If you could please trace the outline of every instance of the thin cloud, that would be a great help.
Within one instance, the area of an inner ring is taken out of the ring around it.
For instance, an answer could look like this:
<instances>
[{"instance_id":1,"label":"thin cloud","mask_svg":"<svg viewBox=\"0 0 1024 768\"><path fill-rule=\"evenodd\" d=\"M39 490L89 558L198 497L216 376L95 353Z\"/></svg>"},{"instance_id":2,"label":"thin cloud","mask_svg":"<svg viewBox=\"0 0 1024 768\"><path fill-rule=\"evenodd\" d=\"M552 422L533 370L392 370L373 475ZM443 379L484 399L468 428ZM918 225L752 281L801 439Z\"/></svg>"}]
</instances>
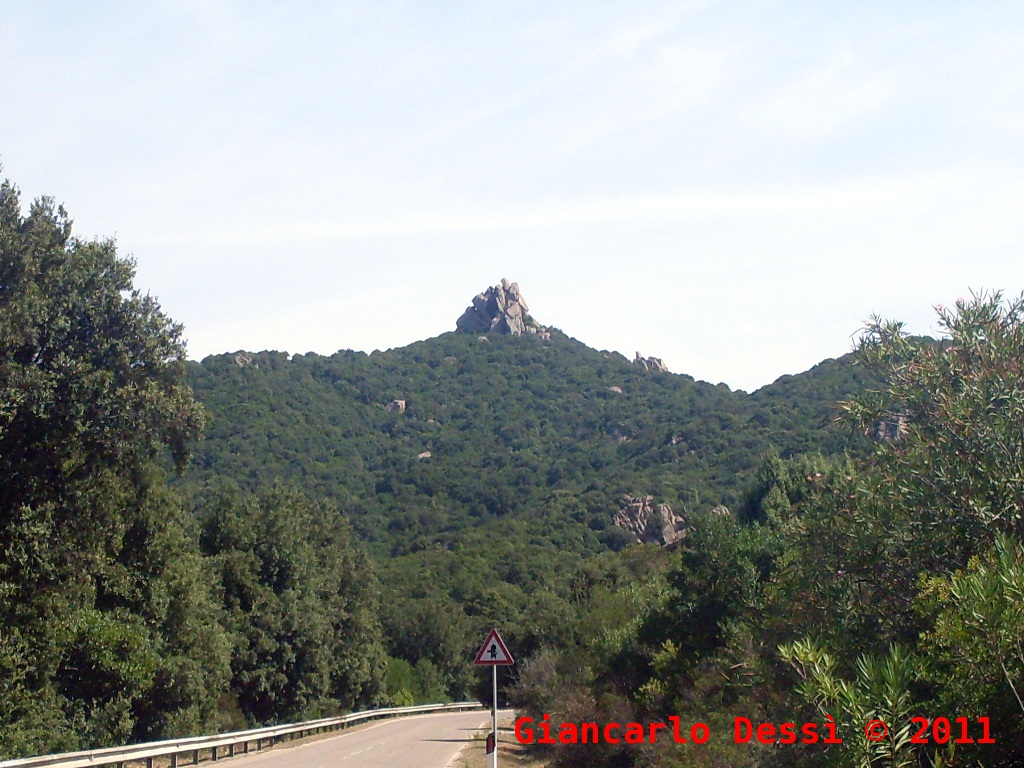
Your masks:
<instances>
[{"instance_id":1,"label":"thin cloud","mask_svg":"<svg viewBox=\"0 0 1024 768\"><path fill-rule=\"evenodd\" d=\"M497 211L472 210L431 212L397 218L327 222L295 220L285 224L258 224L250 221L233 229L218 221L216 227L146 238L146 242L186 244L200 242L210 245L240 245L260 243L304 243L340 241L380 236L411 236L444 233L462 233L536 230L601 223L633 226L690 220L724 219L753 221L776 218L807 219L822 217L862 219L899 210L915 211L924 200L953 206L961 196L975 198L977 193L969 190L979 187L986 188L985 199L998 199L1009 192L1008 185L1018 187L1011 181L962 169L951 169L925 175L876 178L832 184L762 191L727 191L705 190L686 193L548 201L531 206ZM991 215L998 217L1005 210L998 206ZM1016 208L1011 198L1005 205Z\"/></svg>"},{"instance_id":2,"label":"thin cloud","mask_svg":"<svg viewBox=\"0 0 1024 768\"><path fill-rule=\"evenodd\" d=\"M300 7L166 0L160 4L17 3L0 18L0 103L17 105L0 113L4 171L31 197L51 193L67 205L82 236L117 234L120 248L138 258L140 286L155 293L203 351L283 343L282 327L297 337L286 347L322 349L407 341L411 326L394 315L381 316L372 339L341 306L395 292L402 281L432 281L430 300L418 300L416 334L446 328L471 295L507 272L539 307L594 346L640 348L666 358L676 370L750 386L822 353L844 352L854 326L873 310L904 318L981 284L1017 292L1022 286L1024 127L1019 71L1024 61L1024 7L988 3L954 6L673 3L560 5L308 3ZM611 322L585 304L562 316L584 274L590 296L652 302Z\"/></svg>"}]
</instances>

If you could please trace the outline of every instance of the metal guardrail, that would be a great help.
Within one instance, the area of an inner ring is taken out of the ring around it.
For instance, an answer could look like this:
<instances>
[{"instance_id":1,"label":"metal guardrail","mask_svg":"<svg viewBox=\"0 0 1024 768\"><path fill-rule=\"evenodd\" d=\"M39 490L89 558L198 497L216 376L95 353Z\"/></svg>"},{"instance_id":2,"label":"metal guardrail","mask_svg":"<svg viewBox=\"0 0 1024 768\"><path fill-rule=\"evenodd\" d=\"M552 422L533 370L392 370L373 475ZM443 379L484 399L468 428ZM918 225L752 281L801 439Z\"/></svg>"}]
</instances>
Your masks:
<instances>
[{"instance_id":1,"label":"metal guardrail","mask_svg":"<svg viewBox=\"0 0 1024 768\"><path fill-rule=\"evenodd\" d=\"M459 711L483 708L479 701L461 703L378 709L295 724L267 727L247 731L199 737L193 737L94 750L0 761L0 768L96 768L103 766L116 765L121 768L128 762L145 760L147 768L153 768L155 757L170 757L170 768L178 768L180 756L187 755L193 764L198 764L201 751L209 751L212 760L248 753L251 743L259 750L274 745L284 738L295 739L310 735L341 729L365 721L407 715L448 711ZM220 753L225 746L228 752Z\"/></svg>"}]
</instances>

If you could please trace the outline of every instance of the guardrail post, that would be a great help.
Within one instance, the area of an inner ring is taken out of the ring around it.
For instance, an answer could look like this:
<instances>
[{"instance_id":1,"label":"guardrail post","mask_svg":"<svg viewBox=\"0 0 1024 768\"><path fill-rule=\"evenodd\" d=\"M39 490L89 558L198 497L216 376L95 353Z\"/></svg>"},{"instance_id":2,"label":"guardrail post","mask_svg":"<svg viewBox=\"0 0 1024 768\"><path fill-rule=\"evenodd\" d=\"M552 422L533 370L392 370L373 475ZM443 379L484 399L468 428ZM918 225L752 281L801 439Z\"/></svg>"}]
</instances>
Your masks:
<instances>
[{"instance_id":1,"label":"guardrail post","mask_svg":"<svg viewBox=\"0 0 1024 768\"><path fill-rule=\"evenodd\" d=\"M211 751L212 751L211 760L216 761L219 759L218 754L218 747L214 746Z\"/></svg>"},{"instance_id":2,"label":"guardrail post","mask_svg":"<svg viewBox=\"0 0 1024 768\"><path fill-rule=\"evenodd\" d=\"M177 753L172 753L170 756L170 768L177 768L178 758Z\"/></svg>"},{"instance_id":3,"label":"guardrail post","mask_svg":"<svg viewBox=\"0 0 1024 768\"><path fill-rule=\"evenodd\" d=\"M194 765L198 765L199 759L199 750L197 750L199 749L193 750L193 763Z\"/></svg>"}]
</instances>

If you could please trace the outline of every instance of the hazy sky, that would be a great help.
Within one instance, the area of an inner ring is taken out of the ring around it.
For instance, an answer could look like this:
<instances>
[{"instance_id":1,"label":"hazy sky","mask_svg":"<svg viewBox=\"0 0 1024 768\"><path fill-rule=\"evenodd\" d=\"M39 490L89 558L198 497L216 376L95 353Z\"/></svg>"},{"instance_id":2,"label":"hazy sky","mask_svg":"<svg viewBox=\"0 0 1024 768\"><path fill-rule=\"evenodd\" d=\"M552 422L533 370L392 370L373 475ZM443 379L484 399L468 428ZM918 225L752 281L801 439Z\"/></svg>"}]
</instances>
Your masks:
<instances>
[{"instance_id":1,"label":"hazy sky","mask_svg":"<svg viewBox=\"0 0 1024 768\"><path fill-rule=\"evenodd\" d=\"M137 279L186 330L191 358L240 349L325 352L397 347L448 331L475 294L504 277L518 281L535 317L594 347L662 357L671 370L749 390L850 350L852 337L871 313L904 320L916 332L935 332L933 307L980 289L1024 290L1024 5L1010 2L465 2L7 2L0 6L0 163L25 200L49 194L69 208L79 237L116 237L120 252L138 260Z\"/></svg>"}]
</instances>

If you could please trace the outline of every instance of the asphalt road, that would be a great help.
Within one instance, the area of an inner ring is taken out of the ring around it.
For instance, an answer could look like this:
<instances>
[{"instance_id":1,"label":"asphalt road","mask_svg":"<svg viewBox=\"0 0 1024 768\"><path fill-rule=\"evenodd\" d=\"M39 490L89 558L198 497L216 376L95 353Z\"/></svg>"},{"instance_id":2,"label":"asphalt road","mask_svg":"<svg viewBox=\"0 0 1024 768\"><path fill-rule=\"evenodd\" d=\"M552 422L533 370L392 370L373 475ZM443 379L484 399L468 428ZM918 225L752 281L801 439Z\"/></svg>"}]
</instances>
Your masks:
<instances>
[{"instance_id":1,"label":"asphalt road","mask_svg":"<svg viewBox=\"0 0 1024 768\"><path fill-rule=\"evenodd\" d=\"M476 731L491 720L489 711L475 711L421 715L381 721L356 730L341 732L336 736L290 747L284 747L225 760L225 768L446 768L462 748L472 740Z\"/></svg>"}]
</instances>

